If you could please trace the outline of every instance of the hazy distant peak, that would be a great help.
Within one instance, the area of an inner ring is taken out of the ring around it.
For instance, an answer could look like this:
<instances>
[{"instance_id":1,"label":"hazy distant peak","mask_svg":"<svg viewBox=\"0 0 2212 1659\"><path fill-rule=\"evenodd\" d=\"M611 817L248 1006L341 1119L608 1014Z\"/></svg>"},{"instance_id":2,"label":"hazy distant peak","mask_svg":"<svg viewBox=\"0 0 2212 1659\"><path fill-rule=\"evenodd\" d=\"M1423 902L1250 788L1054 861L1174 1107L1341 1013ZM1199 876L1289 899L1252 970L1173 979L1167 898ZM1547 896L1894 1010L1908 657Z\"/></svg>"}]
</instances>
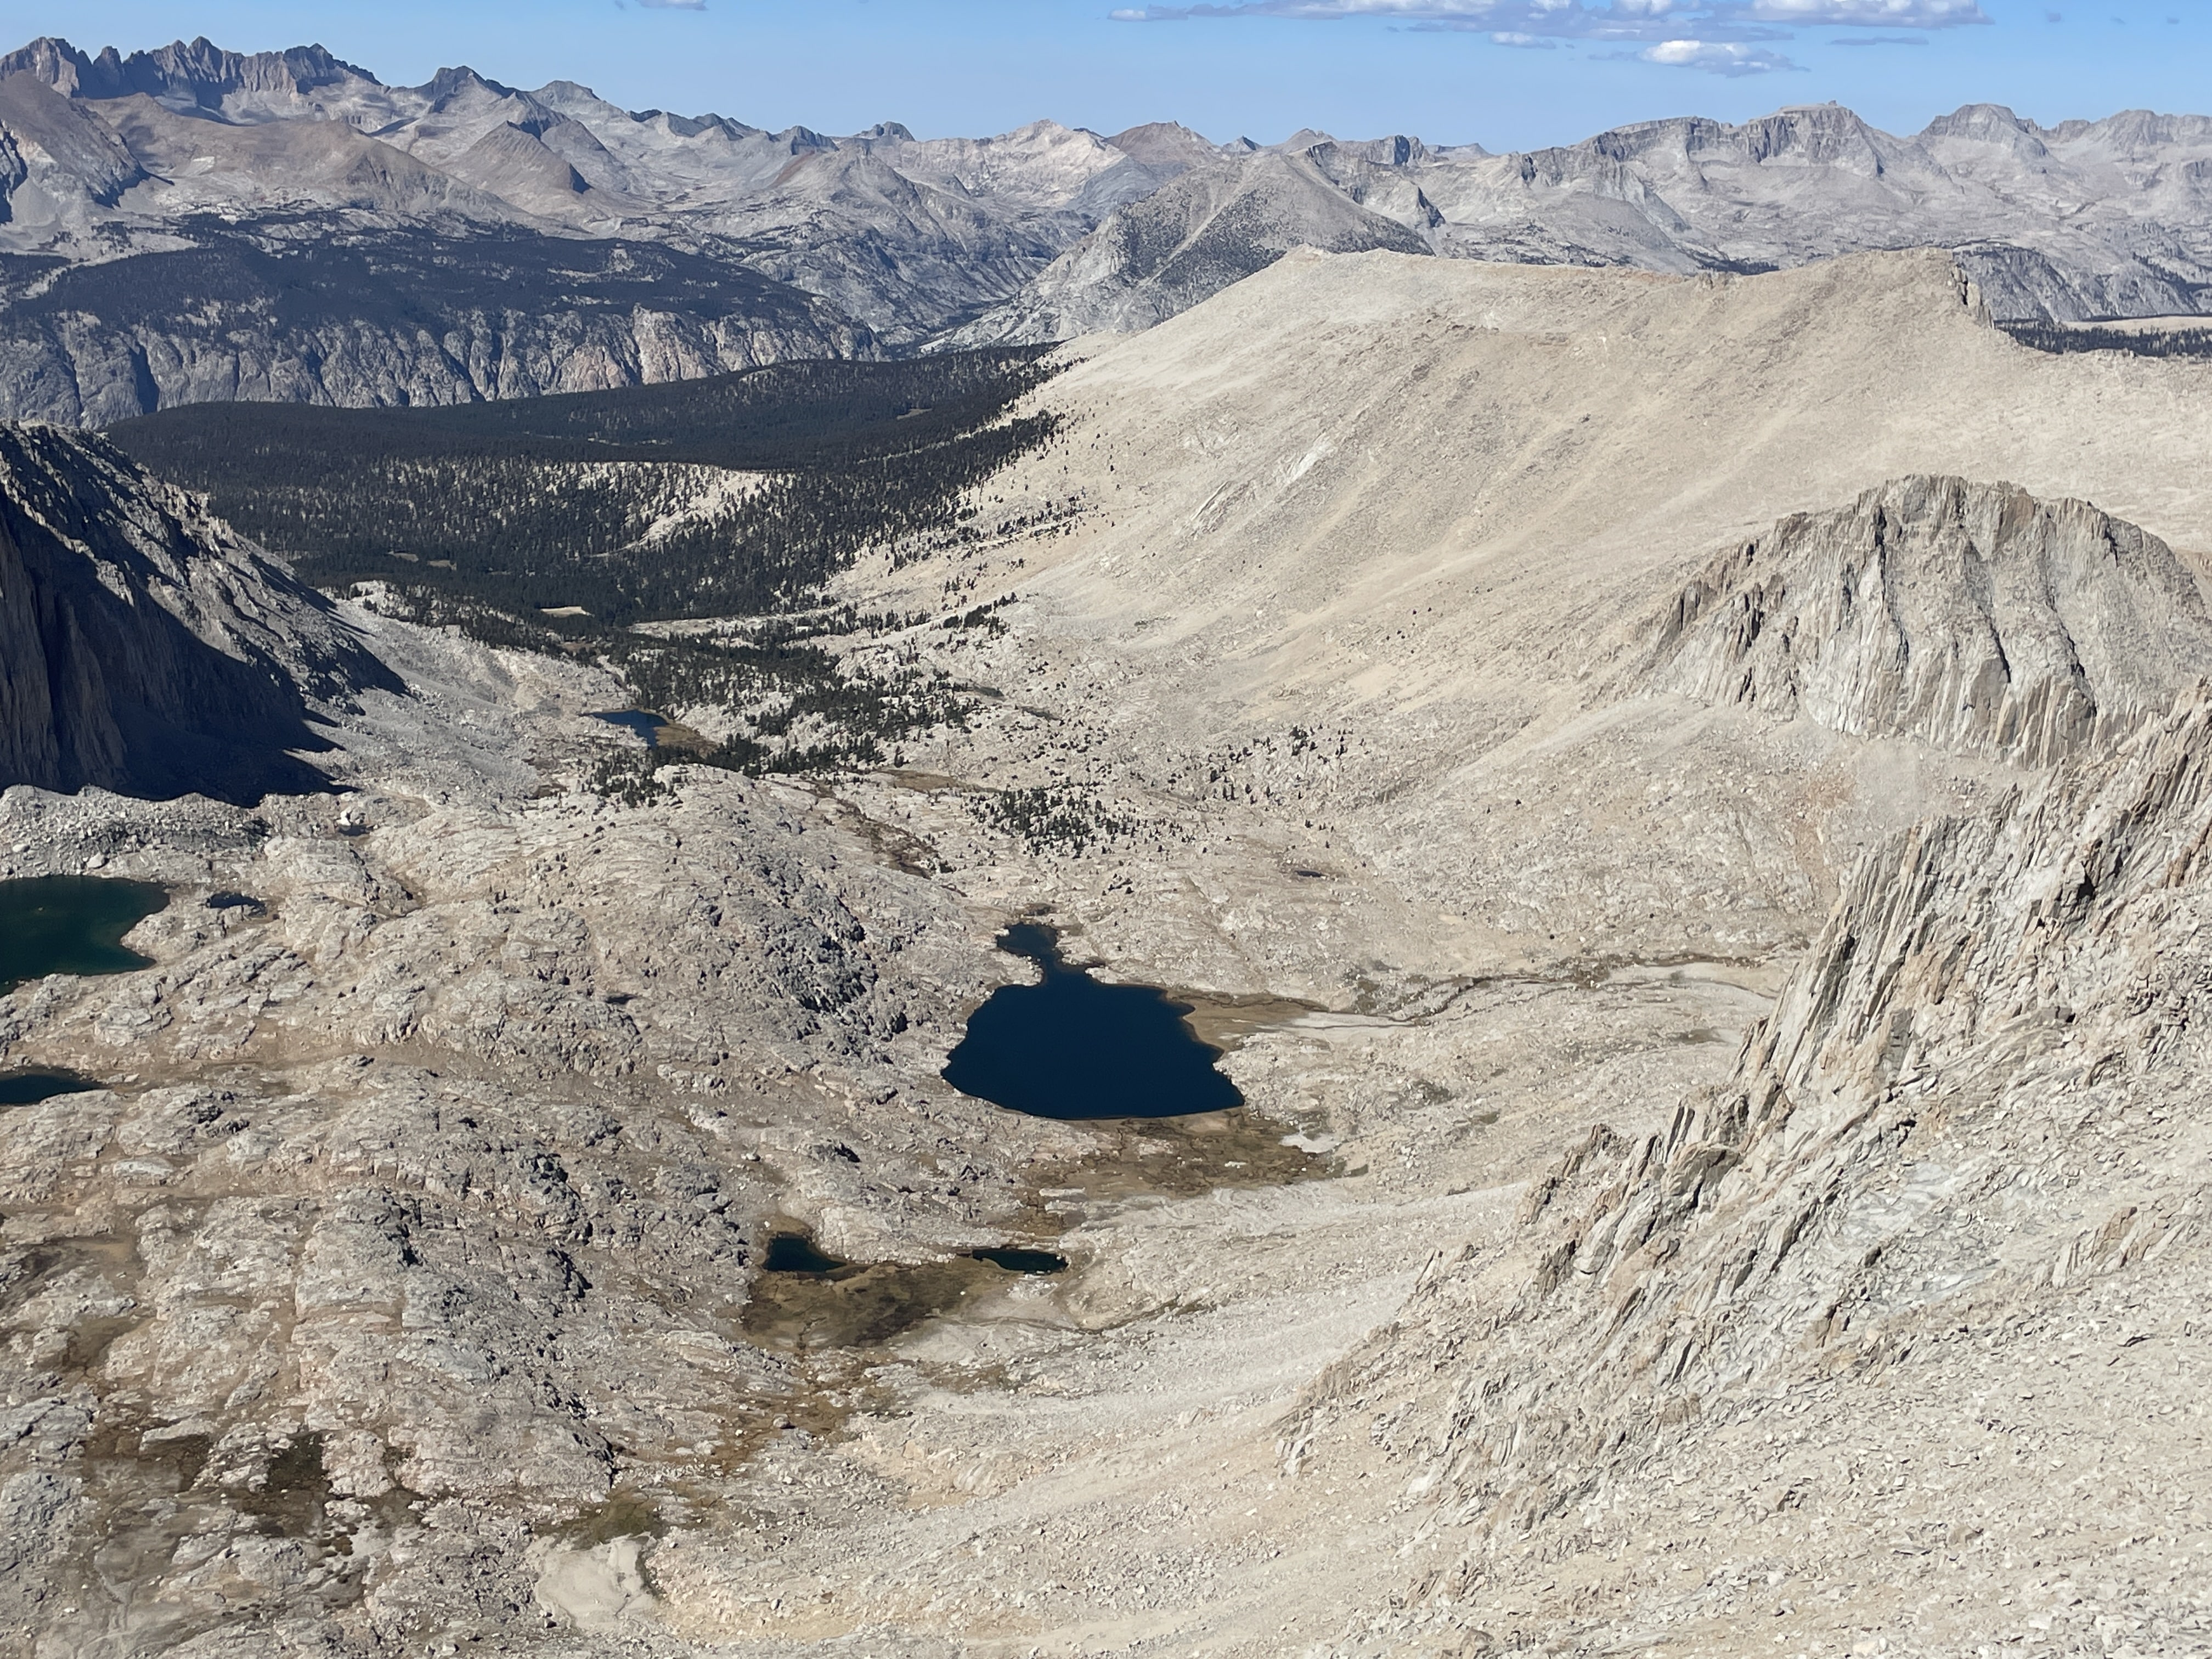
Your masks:
<instances>
[{"instance_id":1,"label":"hazy distant peak","mask_svg":"<svg viewBox=\"0 0 2212 1659\"><path fill-rule=\"evenodd\" d=\"M441 108L454 98L466 93L487 90L501 99L520 96L514 89L489 80L467 66L440 69L429 82L416 90L429 100L432 110Z\"/></svg>"},{"instance_id":2,"label":"hazy distant peak","mask_svg":"<svg viewBox=\"0 0 2212 1659\"><path fill-rule=\"evenodd\" d=\"M1157 122L1134 126L1105 139L1106 143L1133 160L1152 166L1189 166L1218 158L1222 149L1199 134L1176 122Z\"/></svg>"},{"instance_id":3,"label":"hazy distant peak","mask_svg":"<svg viewBox=\"0 0 2212 1659\"><path fill-rule=\"evenodd\" d=\"M2198 115L2171 115L2144 109L2124 111L2094 122L2070 121L2063 124L2053 137L2086 137L2129 152L2175 144L2212 143L2212 118Z\"/></svg>"},{"instance_id":4,"label":"hazy distant peak","mask_svg":"<svg viewBox=\"0 0 2212 1659\"><path fill-rule=\"evenodd\" d=\"M1418 137L1396 135L1375 139L1346 141L1327 137L1312 144L1297 147L1302 152L1318 161L1347 159L1382 167L1407 167L1416 165L1431 155L1428 147Z\"/></svg>"},{"instance_id":5,"label":"hazy distant peak","mask_svg":"<svg viewBox=\"0 0 2212 1659\"><path fill-rule=\"evenodd\" d=\"M794 125L768 136L777 146L796 155L836 149L836 141L804 125Z\"/></svg>"},{"instance_id":6,"label":"hazy distant peak","mask_svg":"<svg viewBox=\"0 0 2212 1659\"><path fill-rule=\"evenodd\" d=\"M2010 131L2035 134L2041 131L2033 122L2021 118L2009 106L1989 102L1966 103L1948 114L1934 118L1922 131L1921 137L1953 135L1986 137Z\"/></svg>"},{"instance_id":7,"label":"hazy distant peak","mask_svg":"<svg viewBox=\"0 0 2212 1659\"><path fill-rule=\"evenodd\" d=\"M762 135L763 130L714 113L694 118L658 109L634 112L631 118L641 125L659 125L673 137L692 139L712 131L733 138Z\"/></svg>"},{"instance_id":8,"label":"hazy distant peak","mask_svg":"<svg viewBox=\"0 0 2212 1659\"><path fill-rule=\"evenodd\" d=\"M1949 138L2008 151L2025 161L2041 163L2050 159L2045 133L2033 122L2022 119L2006 106L1982 103L1965 106L1952 113L1932 120L1917 137L1921 143L1936 146Z\"/></svg>"}]
</instances>

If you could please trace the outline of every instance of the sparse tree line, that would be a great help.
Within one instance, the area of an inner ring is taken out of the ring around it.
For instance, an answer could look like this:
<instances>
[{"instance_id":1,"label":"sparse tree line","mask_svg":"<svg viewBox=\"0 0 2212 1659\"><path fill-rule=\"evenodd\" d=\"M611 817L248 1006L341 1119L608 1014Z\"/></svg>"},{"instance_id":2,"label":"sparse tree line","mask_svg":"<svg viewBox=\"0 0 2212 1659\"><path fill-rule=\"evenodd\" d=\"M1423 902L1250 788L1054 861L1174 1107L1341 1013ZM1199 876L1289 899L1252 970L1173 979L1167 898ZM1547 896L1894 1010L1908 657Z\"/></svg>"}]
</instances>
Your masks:
<instances>
[{"instance_id":1,"label":"sparse tree line","mask_svg":"<svg viewBox=\"0 0 2212 1659\"><path fill-rule=\"evenodd\" d=\"M904 737L965 722L975 703L964 689L910 649L857 661L825 643L910 629L928 618L810 611L824 582L870 549L885 549L894 562L1059 526L1074 502L989 516L981 486L1011 462L1053 441L1058 417L1012 410L1048 374L1035 351L954 354L908 363L794 363L716 380L454 409L362 410L203 404L124 423L109 434L150 469L210 494L217 509L327 591L367 595L380 611L507 648L567 653L620 672L646 708L725 709L738 730L708 751L613 756L596 765L590 784L616 799L652 799L659 768L681 759L757 775L880 764ZM751 625L707 637L635 625L709 617L754 617ZM961 630L1000 633L1010 593L946 620Z\"/></svg>"},{"instance_id":2,"label":"sparse tree line","mask_svg":"<svg viewBox=\"0 0 2212 1659\"><path fill-rule=\"evenodd\" d=\"M2149 357L2212 358L2212 319L2204 326L2148 330L2098 325L2069 325L2043 321L2007 321L1998 325L2015 340L2035 349L2053 355L2109 350Z\"/></svg>"},{"instance_id":3,"label":"sparse tree line","mask_svg":"<svg viewBox=\"0 0 2212 1659\"><path fill-rule=\"evenodd\" d=\"M906 363L795 363L702 381L454 408L344 410L234 403L192 405L121 423L107 434L152 471L210 495L216 510L326 589L376 580L436 589L518 615L579 607L591 614L570 632L649 620L779 612L806 605L822 583L872 546L892 550L895 561L981 534L974 496L994 473L1053 439L1057 416L1011 412L1048 374L1032 351L952 354ZM737 491L720 488L733 473L761 476Z\"/></svg>"},{"instance_id":4,"label":"sparse tree line","mask_svg":"<svg viewBox=\"0 0 2212 1659\"><path fill-rule=\"evenodd\" d=\"M1032 854L1056 853L1079 857L1092 845L1106 845L1136 836L1139 825L1109 811L1090 786L1049 785L980 794L974 799L974 811L982 823L1020 839Z\"/></svg>"}]
</instances>

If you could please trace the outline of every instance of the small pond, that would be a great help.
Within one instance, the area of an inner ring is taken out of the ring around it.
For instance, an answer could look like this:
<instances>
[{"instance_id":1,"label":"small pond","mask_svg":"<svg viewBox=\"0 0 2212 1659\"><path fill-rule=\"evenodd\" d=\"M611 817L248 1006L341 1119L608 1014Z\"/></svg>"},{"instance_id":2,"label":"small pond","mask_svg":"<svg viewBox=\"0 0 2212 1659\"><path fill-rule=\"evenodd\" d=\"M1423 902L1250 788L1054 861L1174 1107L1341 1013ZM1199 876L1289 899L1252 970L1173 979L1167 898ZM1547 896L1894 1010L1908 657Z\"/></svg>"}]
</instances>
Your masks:
<instances>
[{"instance_id":1,"label":"small pond","mask_svg":"<svg viewBox=\"0 0 2212 1659\"><path fill-rule=\"evenodd\" d=\"M1030 1115L1063 1120L1177 1117L1243 1106L1240 1091L1215 1066L1221 1051L1199 1039L1184 1018L1193 1009L1152 987L1104 984L1063 962L1054 931L1038 924L1019 924L1000 935L1000 948L1036 962L1044 975L1040 984L1000 988L969 1019L964 1040L951 1052L941 1075L960 1091Z\"/></svg>"},{"instance_id":2,"label":"small pond","mask_svg":"<svg viewBox=\"0 0 2212 1659\"><path fill-rule=\"evenodd\" d=\"M662 714L650 711L632 709L617 711L592 712L588 717L630 730L643 739L649 747L659 748L659 733L669 722Z\"/></svg>"},{"instance_id":3,"label":"small pond","mask_svg":"<svg viewBox=\"0 0 2212 1659\"><path fill-rule=\"evenodd\" d=\"M773 1236L763 1267L771 1273L830 1274L847 1269L849 1265L823 1253L805 1234L781 1233Z\"/></svg>"},{"instance_id":4,"label":"small pond","mask_svg":"<svg viewBox=\"0 0 2212 1659\"><path fill-rule=\"evenodd\" d=\"M779 1346L804 1348L876 1346L978 1294L1006 1285L1010 1276L1031 1277L1065 1272L1068 1261L1053 1252L1025 1248L983 1248L941 1262L854 1264L830 1256L802 1231L788 1231L773 1234L744 1320L752 1335Z\"/></svg>"},{"instance_id":5,"label":"small pond","mask_svg":"<svg viewBox=\"0 0 2212 1659\"><path fill-rule=\"evenodd\" d=\"M105 1085L69 1073L40 1070L0 1073L0 1108L31 1105L66 1095L94 1091Z\"/></svg>"},{"instance_id":6,"label":"small pond","mask_svg":"<svg viewBox=\"0 0 2212 1659\"><path fill-rule=\"evenodd\" d=\"M851 1277L867 1270L826 1255L809 1237L794 1231L774 1234L763 1265L766 1272L828 1277ZM965 1252L967 1259L988 1264L1006 1272L1025 1275L1046 1275L1062 1272L1069 1266L1066 1258L1048 1251L1021 1247L991 1247Z\"/></svg>"},{"instance_id":7,"label":"small pond","mask_svg":"<svg viewBox=\"0 0 2212 1659\"><path fill-rule=\"evenodd\" d=\"M123 947L121 938L140 921L166 907L169 897L164 888L147 883L95 877L58 876L0 881L0 994L26 981L57 973L92 975L126 972L152 965L147 959Z\"/></svg>"},{"instance_id":8,"label":"small pond","mask_svg":"<svg viewBox=\"0 0 2212 1659\"><path fill-rule=\"evenodd\" d=\"M986 1248L969 1252L972 1259L986 1262L1004 1271L1028 1276L1050 1275L1065 1271L1068 1265L1066 1259L1054 1253L1024 1248Z\"/></svg>"}]
</instances>

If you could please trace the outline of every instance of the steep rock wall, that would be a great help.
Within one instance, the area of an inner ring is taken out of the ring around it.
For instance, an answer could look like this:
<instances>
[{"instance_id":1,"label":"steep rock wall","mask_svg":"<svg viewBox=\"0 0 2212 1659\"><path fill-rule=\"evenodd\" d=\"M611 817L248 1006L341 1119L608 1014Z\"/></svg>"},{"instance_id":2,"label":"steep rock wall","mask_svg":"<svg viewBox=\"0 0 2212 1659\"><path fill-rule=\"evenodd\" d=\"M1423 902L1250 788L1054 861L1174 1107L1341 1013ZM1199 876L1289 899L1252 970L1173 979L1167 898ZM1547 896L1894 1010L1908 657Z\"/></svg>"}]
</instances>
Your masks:
<instances>
[{"instance_id":1,"label":"steep rock wall","mask_svg":"<svg viewBox=\"0 0 2212 1659\"><path fill-rule=\"evenodd\" d=\"M514 235L441 237L416 230L390 230L346 240L271 246L224 234L196 249L143 255L55 272L0 313L0 413L95 426L188 402L243 400L362 406L443 404L693 379L788 360L876 356L874 340L822 303L747 270L659 246Z\"/></svg>"},{"instance_id":2,"label":"steep rock wall","mask_svg":"<svg viewBox=\"0 0 2212 1659\"><path fill-rule=\"evenodd\" d=\"M399 681L337 622L323 599L210 514L195 497L151 479L103 441L35 426L0 428L0 787L22 783L66 793L91 787L155 799L196 793L237 803L327 787L324 775L297 754L330 747L309 723L309 700L345 700L370 687L398 690Z\"/></svg>"}]
</instances>

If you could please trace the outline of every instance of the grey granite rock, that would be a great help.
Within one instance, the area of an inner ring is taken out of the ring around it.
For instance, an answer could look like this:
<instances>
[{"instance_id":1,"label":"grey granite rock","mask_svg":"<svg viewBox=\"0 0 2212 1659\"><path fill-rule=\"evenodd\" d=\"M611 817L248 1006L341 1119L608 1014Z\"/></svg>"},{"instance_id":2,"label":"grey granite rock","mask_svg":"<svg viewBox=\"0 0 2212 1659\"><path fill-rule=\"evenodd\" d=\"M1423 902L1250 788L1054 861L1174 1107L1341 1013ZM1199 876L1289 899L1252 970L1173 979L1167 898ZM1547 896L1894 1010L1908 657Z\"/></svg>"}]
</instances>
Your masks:
<instances>
[{"instance_id":1,"label":"grey granite rock","mask_svg":"<svg viewBox=\"0 0 2212 1659\"><path fill-rule=\"evenodd\" d=\"M2163 709L2175 690L2212 671L2212 622L2194 576L2165 543L2081 501L2043 502L2014 487L1936 477L1895 479L1842 509L1793 517L1717 556L1650 628L1648 650L1631 683L1862 736L1911 736L1946 748L2043 764L2107 747L2141 713Z\"/></svg>"}]
</instances>

